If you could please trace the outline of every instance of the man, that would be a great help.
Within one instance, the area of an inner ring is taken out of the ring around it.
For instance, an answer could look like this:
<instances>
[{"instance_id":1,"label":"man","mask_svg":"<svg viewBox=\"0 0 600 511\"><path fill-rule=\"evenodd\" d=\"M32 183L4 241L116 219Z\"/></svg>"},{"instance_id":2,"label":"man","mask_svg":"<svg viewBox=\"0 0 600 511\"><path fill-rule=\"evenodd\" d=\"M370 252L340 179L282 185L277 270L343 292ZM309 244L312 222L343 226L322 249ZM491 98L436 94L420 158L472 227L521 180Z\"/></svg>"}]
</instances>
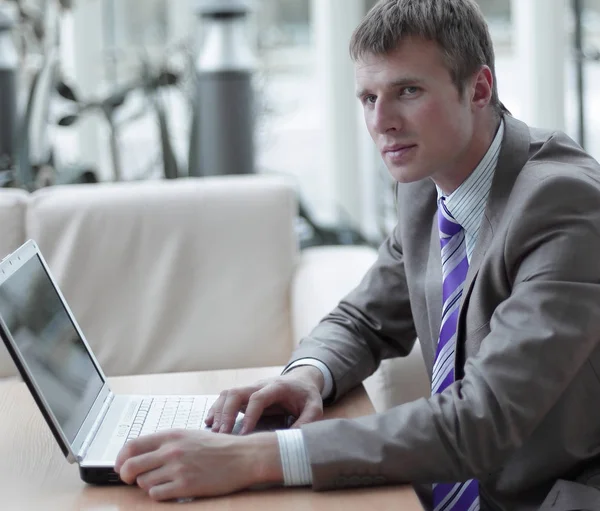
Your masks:
<instances>
[{"instance_id":1,"label":"man","mask_svg":"<svg viewBox=\"0 0 600 511\"><path fill-rule=\"evenodd\" d=\"M223 392L207 420L213 431L230 432L238 411L245 409L244 432L251 432L263 410L278 406L297 418L297 429L239 437L198 432L170 432L136 440L124 448L116 466L125 482L136 482L155 499L224 494L259 483L311 484L316 489L334 488L347 481L363 484L414 483L425 507L438 510L535 510L548 498L554 506L566 493L548 494L559 479L588 482L585 476L600 466L600 167L563 133L535 130L512 118L499 102L495 80L493 50L486 25L474 0L383 0L373 8L352 36L351 53L356 65L357 90L369 131L397 185L398 225L381 247L378 259L359 286L303 340L281 378ZM321 421L323 400L333 402L372 373L383 358L408 355L418 336L432 383L431 396L367 418Z\"/></svg>"}]
</instances>

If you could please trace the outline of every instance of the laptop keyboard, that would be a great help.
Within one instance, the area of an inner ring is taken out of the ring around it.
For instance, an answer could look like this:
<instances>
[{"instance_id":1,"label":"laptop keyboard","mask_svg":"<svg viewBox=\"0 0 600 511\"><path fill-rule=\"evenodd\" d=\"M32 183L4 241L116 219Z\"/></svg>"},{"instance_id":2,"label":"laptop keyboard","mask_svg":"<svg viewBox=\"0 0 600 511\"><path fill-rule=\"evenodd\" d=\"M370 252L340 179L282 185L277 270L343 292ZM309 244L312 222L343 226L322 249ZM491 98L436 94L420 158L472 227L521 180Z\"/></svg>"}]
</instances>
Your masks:
<instances>
[{"instance_id":1,"label":"laptop keyboard","mask_svg":"<svg viewBox=\"0 0 600 511\"><path fill-rule=\"evenodd\" d=\"M207 398L195 396L169 396L167 397L158 397L144 398L135 417L126 441L134 439L140 436L170 429L204 429L204 419L207 412Z\"/></svg>"}]
</instances>

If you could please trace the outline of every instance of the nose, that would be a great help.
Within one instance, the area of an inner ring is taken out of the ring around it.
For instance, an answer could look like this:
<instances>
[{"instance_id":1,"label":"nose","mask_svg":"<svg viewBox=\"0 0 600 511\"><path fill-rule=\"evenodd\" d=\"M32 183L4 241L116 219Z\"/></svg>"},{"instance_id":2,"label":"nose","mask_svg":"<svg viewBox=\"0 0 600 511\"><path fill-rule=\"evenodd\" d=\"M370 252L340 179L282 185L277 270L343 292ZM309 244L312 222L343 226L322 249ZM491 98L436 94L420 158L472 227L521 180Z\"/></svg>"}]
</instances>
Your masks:
<instances>
[{"instance_id":1,"label":"nose","mask_svg":"<svg viewBox=\"0 0 600 511\"><path fill-rule=\"evenodd\" d=\"M398 112L396 112L392 106L382 101L377 101L373 109L373 115L372 122L373 128L376 133L383 134L389 133L391 131L400 131L402 124L401 117Z\"/></svg>"}]
</instances>

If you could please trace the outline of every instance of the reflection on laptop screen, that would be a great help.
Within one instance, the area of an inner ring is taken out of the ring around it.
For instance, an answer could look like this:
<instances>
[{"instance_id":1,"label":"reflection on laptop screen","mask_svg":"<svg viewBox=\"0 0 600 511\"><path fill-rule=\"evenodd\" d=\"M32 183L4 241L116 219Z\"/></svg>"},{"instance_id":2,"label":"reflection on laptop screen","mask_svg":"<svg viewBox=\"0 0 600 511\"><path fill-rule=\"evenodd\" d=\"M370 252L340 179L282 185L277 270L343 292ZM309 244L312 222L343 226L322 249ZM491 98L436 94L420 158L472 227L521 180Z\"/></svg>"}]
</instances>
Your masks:
<instances>
[{"instance_id":1,"label":"reflection on laptop screen","mask_svg":"<svg viewBox=\"0 0 600 511\"><path fill-rule=\"evenodd\" d=\"M73 441L86 416L103 386L103 381L83 344L38 256L34 256L21 267L0 286L0 314L36 384L69 441Z\"/></svg>"}]
</instances>

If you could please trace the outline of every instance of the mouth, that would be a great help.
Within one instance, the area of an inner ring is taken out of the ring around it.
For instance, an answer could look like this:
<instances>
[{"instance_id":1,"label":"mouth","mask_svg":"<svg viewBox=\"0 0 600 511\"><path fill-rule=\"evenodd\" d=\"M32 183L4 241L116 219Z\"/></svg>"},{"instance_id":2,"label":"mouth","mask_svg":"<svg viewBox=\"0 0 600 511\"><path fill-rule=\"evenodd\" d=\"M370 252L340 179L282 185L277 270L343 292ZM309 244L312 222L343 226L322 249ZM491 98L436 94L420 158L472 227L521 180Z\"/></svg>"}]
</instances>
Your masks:
<instances>
[{"instance_id":1,"label":"mouth","mask_svg":"<svg viewBox=\"0 0 600 511\"><path fill-rule=\"evenodd\" d=\"M413 145L399 145L387 146L383 148L382 153L384 157L386 156L392 159L402 158L407 152L416 147L415 143Z\"/></svg>"}]
</instances>

